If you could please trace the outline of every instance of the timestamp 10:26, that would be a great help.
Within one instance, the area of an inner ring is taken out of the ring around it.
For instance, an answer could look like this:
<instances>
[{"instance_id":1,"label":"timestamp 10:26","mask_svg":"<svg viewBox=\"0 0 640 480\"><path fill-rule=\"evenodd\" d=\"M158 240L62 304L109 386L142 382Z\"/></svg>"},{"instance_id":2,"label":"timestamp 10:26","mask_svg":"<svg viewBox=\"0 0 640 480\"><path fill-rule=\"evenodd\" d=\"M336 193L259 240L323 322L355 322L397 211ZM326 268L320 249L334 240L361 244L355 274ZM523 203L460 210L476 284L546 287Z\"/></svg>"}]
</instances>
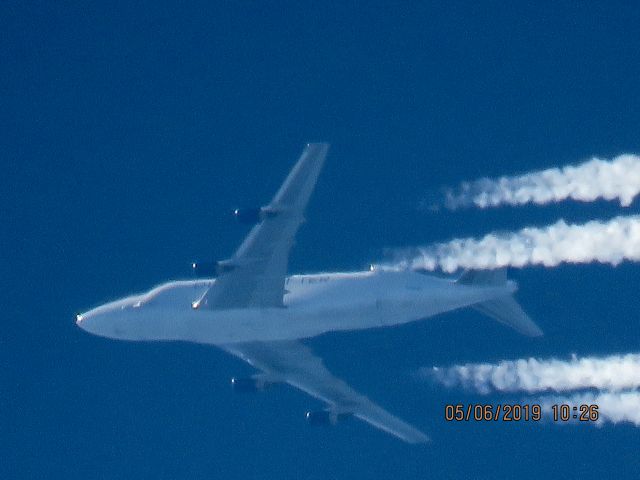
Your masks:
<instances>
[{"instance_id":1,"label":"timestamp 10:26","mask_svg":"<svg viewBox=\"0 0 640 480\"><path fill-rule=\"evenodd\" d=\"M578 406L571 406L567 404L553 404L551 407L554 422L560 421L565 422L572 420L577 420L583 422L595 422L599 419L598 405L594 404L582 404Z\"/></svg>"}]
</instances>

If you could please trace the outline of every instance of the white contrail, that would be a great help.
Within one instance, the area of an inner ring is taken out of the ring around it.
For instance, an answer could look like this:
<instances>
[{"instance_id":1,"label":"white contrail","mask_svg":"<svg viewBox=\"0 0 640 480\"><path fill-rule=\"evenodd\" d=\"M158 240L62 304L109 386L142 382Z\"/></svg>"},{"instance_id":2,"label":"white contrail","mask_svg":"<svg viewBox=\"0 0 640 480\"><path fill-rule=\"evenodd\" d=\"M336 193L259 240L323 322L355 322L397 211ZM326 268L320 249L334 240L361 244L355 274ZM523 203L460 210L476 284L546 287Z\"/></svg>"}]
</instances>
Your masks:
<instances>
[{"instance_id":1,"label":"white contrail","mask_svg":"<svg viewBox=\"0 0 640 480\"><path fill-rule=\"evenodd\" d=\"M573 410L573 406L578 408L582 405L597 405L599 418L597 422L629 422L640 427L640 354L630 354L602 357L590 357L578 358L574 356L569 360L542 360L533 358L499 362L494 364L467 364L444 368L422 368L417 372L421 378L433 379L448 387L463 387L485 394L493 392L507 393L522 392L533 393L549 391L558 392L553 395L548 394L526 399L524 403L541 405L547 418L551 418L553 405L567 404L570 408L570 418L562 419L567 422L580 423L573 419L573 414L581 415Z\"/></svg>"},{"instance_id":2,"label":"white contrail","mask_svg":"<svg viewBox=\"0 0 640 480\"><path fill-rule=\"evenodd\" d=\"M618 200L622 206L629 206L640 191L640 157L632 154L623 154L611 160L595 158L576 166L568 166L526 173L518 176L506 176L496 179L485 178L469 182L462 183L458 189L445 189L444 207L450 209L473 206L485 208L503 205L545 204L570 199L586 202L601 198L607 200Z\"/></svg>"},{"instance_id":3,"label":"white contrail","mask_svg":"<svg viewBox=\"0 0 640 480\"><path fill-rule=\"evenodd\" d=\"M491 269L510 266L521 267L532 265L556 266L562 263L585 263L598 262L615 266L625 260L634 261L640 260L640 216L620 216L606 222L592 221L581 225L567 224L563 219L552 225L540 228L531 227L505 234L491 233L479 239L471 238L455 239L447 242L410 250L401 251L397 254L405 259L393 264L394 269L407 267L434 270L440 269L450 273L462 268Z\"/></svg>"},{"instance_id":4,"label":"white contrail","mask_svg":"<svg viewBox=\"0 0 640 480\"><path fill-rule=\"evenodd\" d=\"M550 359L546 360L531 358L512 361L503 361L496 363L467 364L444 368L420 368L419 373L420 377L432 378L448 387L459 386L477 391L484 394L494 391L505 392L516 392L521 391L530 392L551 391L560 392L592 388L599 390L617 391L640 388L640 354L623 354L604 357L573 357L569 360Z\"/></svg>"},{"instance_id":5,"label":"white contrail","mask_svg":"<svg viewBox=\"0 0 640 480\"><path fill-rule=\"evenodd\" d=\"M580 409L580 405L597 405L598 409L598 422L609 422L613 423L628 422L640 427L640 392L635 390L634 391L614 392L590 392L578 393L567 396L545 396L535 399L531 403L539 403L547 416L551 415L553 405L567 404L572 409L574 405ZM583 423L571 418L569 422L574 423ZM576 413L579 417L580 412Z\"/></svg>"}]
</instances>

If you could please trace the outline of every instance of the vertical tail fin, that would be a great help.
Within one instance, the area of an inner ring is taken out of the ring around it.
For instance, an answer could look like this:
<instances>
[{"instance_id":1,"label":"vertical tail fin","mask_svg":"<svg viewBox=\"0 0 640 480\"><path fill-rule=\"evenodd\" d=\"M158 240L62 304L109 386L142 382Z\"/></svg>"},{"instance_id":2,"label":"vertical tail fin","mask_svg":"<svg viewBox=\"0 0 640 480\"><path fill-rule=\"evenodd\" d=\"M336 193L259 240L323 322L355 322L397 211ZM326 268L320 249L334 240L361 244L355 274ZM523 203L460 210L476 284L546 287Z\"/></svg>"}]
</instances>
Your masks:
<instances>
[{"instance_id":1,"label":"vertical tail fin","mask_svg":"<svg viewBox=\"0 0 640 480\"><path fill-rule=\"evenodd\" d=\"M524 311L516 301L508 292L504 295L473 305L472 308L489 317L516 330L518 332L524 335L534 337L543 335L542 331ZM498 270L468 270L463 273L456 283L471 286L497 286L506 285L507 281L506 269L500 269Z\"/></svg>"}]
</instances>

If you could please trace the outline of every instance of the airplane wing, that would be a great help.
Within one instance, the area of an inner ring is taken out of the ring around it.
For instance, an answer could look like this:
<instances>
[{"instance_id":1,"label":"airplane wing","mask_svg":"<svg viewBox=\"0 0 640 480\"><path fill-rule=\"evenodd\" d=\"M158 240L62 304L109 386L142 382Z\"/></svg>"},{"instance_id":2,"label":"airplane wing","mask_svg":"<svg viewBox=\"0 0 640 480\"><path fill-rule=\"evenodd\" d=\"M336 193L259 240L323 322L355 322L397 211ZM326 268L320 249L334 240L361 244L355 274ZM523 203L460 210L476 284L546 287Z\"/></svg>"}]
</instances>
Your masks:
<instances>
[{"instance_id":1,"label":"airplane wing","mask_svg":"<svg viewBox=\"0 0 640 480\"><path fill-rule=\"evenodd\" d=\"M278 341L276 342L255 342L223 345L219 347L233 355L240 358L263 372L267 381L283 382L327 403L330 411L336 414L350 414L408 443L426 443L430 439L422 432L391 414L356 391L343 381L333 376L324 365L321 359L312 353L308 347L297 341Z\"/></svg>"},{"instance_id":2,"label":"airplane wing","mask_svg":"<svg viewBox=\"0 0 640 480\"><path fill-rule=\"evenodd\" d=\"M225 270L205 294L194 303L194 308L213 308L217 309L236 308L282 307L289 252L293 244L295 235L304 218L304 211L317 180L328 150L328 144L308 144L300 158L271 202L261 209L260 221L253 228L233 256L224 262ZM262 372L269 381L284 382L328 403L330 412L336 415L351 414L407 442L416 443L428 441L426 435L392 415L332 375L310 349L299 342L291 341L255 342L219 346L226 351L246 361Z\"/></svg>"},{"instance_id":3,"label":"airplane wing","mask_svg":"<svg viewBox=\"0 0 640 480\"><path fill-rule=\"evenodd\" d=\"M270 203L262 209L263 219L255 225L233 256L225 262L231 267L221 275L204 295L194 303L194 308L213 308L217 309L259 307L279 307L283 305L284 284L287 271L289 252L294 242L295 235L304 218L304 211L315 185L329 148L328 144L316 143L307 145L298 161Z\"/></svg>"}]
</instances>

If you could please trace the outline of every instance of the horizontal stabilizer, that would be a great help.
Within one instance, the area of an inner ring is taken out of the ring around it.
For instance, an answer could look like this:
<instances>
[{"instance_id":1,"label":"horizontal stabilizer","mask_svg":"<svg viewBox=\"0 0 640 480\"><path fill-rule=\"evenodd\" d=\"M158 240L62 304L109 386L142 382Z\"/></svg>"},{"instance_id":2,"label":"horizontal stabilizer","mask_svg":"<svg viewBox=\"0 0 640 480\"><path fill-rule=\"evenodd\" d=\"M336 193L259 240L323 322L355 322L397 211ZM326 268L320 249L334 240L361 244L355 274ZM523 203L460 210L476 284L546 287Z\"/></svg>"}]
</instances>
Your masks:
<instances>
[{"instance_id":1,"label":"horizontal stabilizer","mask_svg":"<svg viewBox=\"0 0 640 480\"><path fill-rule=\"evenodd\" d=\"M473 305L472 308L489 317L514 329L524 335L533 337L543 335L542 331L523 310L513 297L505 291L505 295ZM505 268L500 269L488 270L465 270L456 282L462 285L480 287L494 287L507 286L507 272Z\"/></svg>"},{"instance_id":2,"label":"horizontal stabilizer","mask_svg":"<svg viewBox=\"0 0 640 480\"><path fill-rule=\"evenodd\" d=\"M471 307L489 317L514 329L518 332L524 335L534 337L543 335L542 331L523 310L513 297L509 296L500 297L474 305Z\"/></svg>"}]
</instances>

